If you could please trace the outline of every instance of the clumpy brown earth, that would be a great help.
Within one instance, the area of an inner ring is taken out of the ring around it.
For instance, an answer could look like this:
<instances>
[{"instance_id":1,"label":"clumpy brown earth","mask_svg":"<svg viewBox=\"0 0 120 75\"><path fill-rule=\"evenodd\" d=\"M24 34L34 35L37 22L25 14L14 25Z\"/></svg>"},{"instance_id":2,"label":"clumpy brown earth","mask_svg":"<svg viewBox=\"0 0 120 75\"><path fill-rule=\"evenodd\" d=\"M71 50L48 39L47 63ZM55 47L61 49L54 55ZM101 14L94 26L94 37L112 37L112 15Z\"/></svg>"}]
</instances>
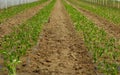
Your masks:
<instances>
[{"instance_id":1,"label":"clumpy brown earth","mask_svg":"<svg viewBox=\"0 0 120 75\"><path fill-rule=\"evenodd\" d=\"M23 62L22 63L17 69L17 70L19 74L17 75L96 75L93 63L91 58L88 54L88 52L85 46L83 41L80 37L76 32L74 27L70 19L70 18L64 8L62 2L61 4L61 0L57 0L57 1L51 14L49 21L45 26L44 24L43 30L39 38L39 41L37 45L33 48L27 52L26 56L22 58Z\"/></svg>"},{"instance_id":2,"label":"clumpy brown earth","mask_svg":"<svg viewBox=\"0 0 120 75\"><path fill-rule=\"evenodd\" d=\"M12 28L15 26L19 25L23 23L32 17L39 12L40 8L41 9L51 1L49 1L47 2L42 4L35 7L31 8L16 15L8 19L2 23L0 25L0 38L1 38L10 33L11 31L12 33Z\"/></svg>"},{"instance_id":3,"label":"clumpy brown earth","mask_svg":"<svg viewBox=\"0 0 120 75\"><path fill-rule=\"evenodd\" d=\"M115 37L116 38L120 39L120 26L119 25L115 25L115 24L107 20L102 17L98 16L99 15L92 13L94 12L91 12L81 7L76 4L76 5L72 3L71 3L67 0L67 4L68 3L73 6L73 7L79 11L85 16L89 19L93 21L98 27L102 28L110 35ZM74 1L77 3L80 3L76 0Z\"/></svg>"}]
</instances>

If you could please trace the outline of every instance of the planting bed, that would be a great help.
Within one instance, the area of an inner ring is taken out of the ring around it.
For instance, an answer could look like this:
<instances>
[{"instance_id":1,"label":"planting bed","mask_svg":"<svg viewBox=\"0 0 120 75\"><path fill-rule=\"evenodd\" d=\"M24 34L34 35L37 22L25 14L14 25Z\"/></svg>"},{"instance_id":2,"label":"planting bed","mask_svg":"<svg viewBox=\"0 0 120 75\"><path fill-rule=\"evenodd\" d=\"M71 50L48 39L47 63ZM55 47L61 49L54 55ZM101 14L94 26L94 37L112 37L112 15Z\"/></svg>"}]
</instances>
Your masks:
<instances>
[{"instance_id":1,"label":"planting bed","mask_svg":"<svg viewBox=\"0 0 120 75\"><path fill-rule=\"evenodd\" d=\"M77 4L75 5L79 5L79 7L81 7L89 11L94 13L95 14L100 16L106 19L110 22L112 22L117 25L120 25L120 17L119 12L120 14L120 9L112 8L98 5L87 3L83 1L79 0L68 0L71 2Z\"/></svg>"},{"instance_id":2,"label":"planting bed","mask_svg":"<svg viewBox=\"0 0 120 75\"><path fill-rule=\"evenodd\" d=\"M22 12L28 9L36 6L42 3L48 1L46 0L41 0L36 2L25 4L24 4L16 6L10 7L7 9L1 9L0 12L0 24L4 21L5 21L10 17L14 15L20 13L18 12Z\"/></svg>"},{"instance_id":3,"label":"planting bed","mask_svg":"<svg viewBox=\"0 0 120 75\"><path fill-rule=\"evenodd\" d=\"M96 12L86 8L89 8L89 4L78 0L45 0L37 2L31 3L31 6L28 10L26 6L24 9L19 6L13 7L6 9L10 11L11 13L10 9L13 11L12 8L19 9L20 9L20 11L26 10L25 11L20 13L16 12L15 14L7 16L3 19L1 20L0 31L0 75L119 75L120 73L120 31L119 22L112 19L107 18L100 15L102 13L96 13L101 9L97 10L95 6ZM0 10L0 13L4 12L4 10ZM115 11L119 12L120 11L116 9L113 11ZM112 14L110 17L116 16ZM113 9L114 8L110 8L107 10ZM101 11L104 12L108 12L106 11ZM109 7L105 7L105 9L107 8ZM5 19L6 21L2 21ZM86 6L83 5L85 4ZM25 6L27 5L22 5ZM110 11L113 12L112 10Z\"/></svg>"},{"instance_id":4,"label":"planting bed","mask_svg":"<svg viewBox=\"0 0 120 75\"><path fill-rule=\"evenodd\" d=\"M86 16L89 20L93 21L97 26L98 24L98 27L103 28L107 33L112 34L110 35L120 39L120 33L119 35L120 31L120 26L115 25L114 23L110 22L102 17L99 16L91 12L80 7L78 7L80 6L75 4L77 3L72 3L72 6L82 13L82 15L83 13L85 17Z\"/></svg>"},{"instance_id":5,"label":"planting bed","mask_svg":"<svg viewBox=\"0 0 120 75\"><path fill-rule=\"evenodd\" d=\"M83 34L84 41L86 42L87 49L91 51L91 55L93 55L94 62L97 64L97 68L99 69L106 74L114 75L118 75L120 71L119 72L120 63L119 59L120 57L120 53L119 55L120 51L119 52L120 48L120 41L119 37L113 36L111 36L112 32L111 34L106 32L106 30L104 30L104 28L99 27L92 22L90 22L92 21L86 18L87 13L86 16L83 11L79 11L81 10L75 7L77 6L70 4L72 3L66 2L70 5L66 5L66 8L68 11L73 20L77 30L82 32ZM88 18L90 17L88 16L87 16ZM115 55L115 59L114 57ZM119 33L118 34L119 36Z\"/></svg>"},{"instance_id":6,"label":"planting bed","mask_svg":"<svg viewBox=\"0 0 120 75\"><path fill-rule=\"evenodd\" d=\"M46 3L41 4L37 6L27 10L12 17L0 24L0 38L3 37L11 32L12 32L12 28L15 26L17 26L23 23L32 17L39 12L40 8L41 9L51 1L47 1Z\"/></svg>"}]
</instances>

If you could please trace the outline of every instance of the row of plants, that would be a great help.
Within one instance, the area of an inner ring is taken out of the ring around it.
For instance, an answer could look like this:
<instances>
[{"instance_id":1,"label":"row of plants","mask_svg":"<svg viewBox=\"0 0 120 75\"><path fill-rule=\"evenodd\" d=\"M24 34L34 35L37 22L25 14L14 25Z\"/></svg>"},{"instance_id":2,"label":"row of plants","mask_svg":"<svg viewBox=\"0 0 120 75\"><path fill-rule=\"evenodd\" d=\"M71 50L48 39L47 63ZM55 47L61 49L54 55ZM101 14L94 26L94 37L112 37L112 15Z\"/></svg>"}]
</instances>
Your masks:
<instances>
[{"instance_id":1,"label":"row of plants","mask_svg":"<svg viewBox=\"0 0 120 75\"><path fill-rule=\"evenodd\" d=\"M93 22L89 20L78 11L70 5L65 2L64 3L65 7L69 14L72 19L76 29L78 32L82 32L83 33L83 37L85 44L87 48L94 60L95 65L96 63L96 68L99 73L103 73L107 75L118 75L120 71L120 44L118 44L118 40L113 37L110 37L104 30L97 27L98 26L93 23Z\"/></svg>"},{"instance_id":2,"label":"row of plants","mask_svg":"<svg viewBox=\"0 0 120 75\"><path fill-rule=\"evenodd\" d=\"M4 21L6 19L18 13L26 10L30 8L41 4L49 0L39 0L39 1L31 3L19 5L10 7L9 8L0 10L0 23Z\"/></svg>"},{"instance_id":3,"label":"row of plants","mask_svg":"<svg viewBox=\"0 0 120 75\"><path fill-rule=\"evenodd\" d=\"M120 14L119 16L120 10L119 9L107 7L94 4L89 3L79 0L68 0L72 3L73 3L78 6L90 11L90 12L94 12L93 13L102 17L106 19L111 22L112 22L117 25L120 25Z\"/></svg>"},{"instance_id":4,"label":"row of plants","mask_svg":"<svg viewBox=\"0 0 120 75\"><path fill-rule=\"evenodd\" d=\"M81 0L89 3L91 3L103 6L106 7L104 6L108 7L115 8L120 8L120 1L116 0Z\"/></svg>"},{"instance_id":5,"label":"row of plants","mask_svg":"<svg viewBox=\"0 0 120 75\"><path fill-rule=\"evenodd\" d=\"M48 18L55 2L57 0L52 0L50 4L49 4L39 11L39 13L34 16L26 22L14 28L13 27L13 32L11 34L7 35L1 40L0 41L0 45L1 47L0 52L4 60L4 64L9 74L10 75L16 75L16 68L18 64L22 62L20 59L22 56L26 54L26 50L30 49L34 44L35 46L39 37L39 35L42 29L41 29L43 24L47 22L48 20Z\"/></svg>"}]
</instances>

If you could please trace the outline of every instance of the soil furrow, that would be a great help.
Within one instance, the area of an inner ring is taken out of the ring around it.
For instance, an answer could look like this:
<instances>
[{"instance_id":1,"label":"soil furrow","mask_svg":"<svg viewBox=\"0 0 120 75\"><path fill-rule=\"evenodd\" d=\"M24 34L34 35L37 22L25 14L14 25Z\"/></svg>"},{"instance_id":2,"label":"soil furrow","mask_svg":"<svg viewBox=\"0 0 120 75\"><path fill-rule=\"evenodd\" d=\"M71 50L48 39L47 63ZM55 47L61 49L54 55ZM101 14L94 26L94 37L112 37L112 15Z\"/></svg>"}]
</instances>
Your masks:
<instances>
[{"instance_id":1,"label":"soil furrow","mask_svg":"<svg viewBox=\"0 0 120 75\"><path fill-rule=\"evenodd\" d=\"M35 7L31 8L16 15L8 19L2 23L0 25L0 38L1 38L10 33L11 31L12 33L12 28L15 26L19 25L23 23L32 17L39 12L40 8L41 9L51 1L49 1L47 2L42 4Z\"/></svg>"},{"instance_id":2,"label":"soil furrow","mask_svg":"<svg viewBox=\"0 0 120 75\"><path fill-rule=\"evenodd\" d=\"M44 25L43 30L40 36L38 44L33 49L28 51L26 56L23 58L23 62L24 61L22 65L18 67L18 71L22 74L27 75L96 75L92 61L91 57L88 54L88 52L85 46L83 41L80 37L76 32L74 26L71 21L70 18L65 10L63 5L61 2L61 0L57 0L57 1L52 12L49 20L47 24Z\"/></svg>"},{"instance_id":3,"label":"soil furrow","mask_svg":"<svg viewBox=\"0 0 120 75\"><path fill-rule=\"evenodd\" d=\"M98 24L98 27L103 28L108 34L109 32L109 35L113 36L118 39L120 39L120 26L118 25L116 25L111 22L110 22L107 20L89 11L85 9L73 4L68 1L66 2L71 5L76 9L79 11L89 19L93 21L97 26Z\"/></svg>"}]
</instances>

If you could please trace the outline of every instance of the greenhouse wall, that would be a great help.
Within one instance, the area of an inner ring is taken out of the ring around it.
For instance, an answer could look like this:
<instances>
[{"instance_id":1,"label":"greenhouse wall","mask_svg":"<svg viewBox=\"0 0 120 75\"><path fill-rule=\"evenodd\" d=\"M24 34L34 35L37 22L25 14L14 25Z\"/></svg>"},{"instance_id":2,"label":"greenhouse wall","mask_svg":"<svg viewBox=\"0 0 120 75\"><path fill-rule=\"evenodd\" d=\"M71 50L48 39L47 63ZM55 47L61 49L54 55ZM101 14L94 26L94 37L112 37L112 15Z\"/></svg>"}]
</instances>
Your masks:
<instances>
[{"instance_id":1,"label":"greenhouse wall","mask_svg":"<svg viewBox=\"0 0 120 75\"><path fill-rule=\"evenodd\" d=\"M0 9L5 8L16 5L25 4L23 3L28 3L33 2L38 0L0 0Z\"/></svg>"},{"instance_id":2,"label":"greenhouse wall","mask_svg":"<svg viewBox=\"0 0 120 75\"><path fill-rule=\"evenodd\" d=\"M120 0L80 0L83 1L96 4L105 6L110 7L116 8L120 8Z\"/></svg>"}]
</instances>

